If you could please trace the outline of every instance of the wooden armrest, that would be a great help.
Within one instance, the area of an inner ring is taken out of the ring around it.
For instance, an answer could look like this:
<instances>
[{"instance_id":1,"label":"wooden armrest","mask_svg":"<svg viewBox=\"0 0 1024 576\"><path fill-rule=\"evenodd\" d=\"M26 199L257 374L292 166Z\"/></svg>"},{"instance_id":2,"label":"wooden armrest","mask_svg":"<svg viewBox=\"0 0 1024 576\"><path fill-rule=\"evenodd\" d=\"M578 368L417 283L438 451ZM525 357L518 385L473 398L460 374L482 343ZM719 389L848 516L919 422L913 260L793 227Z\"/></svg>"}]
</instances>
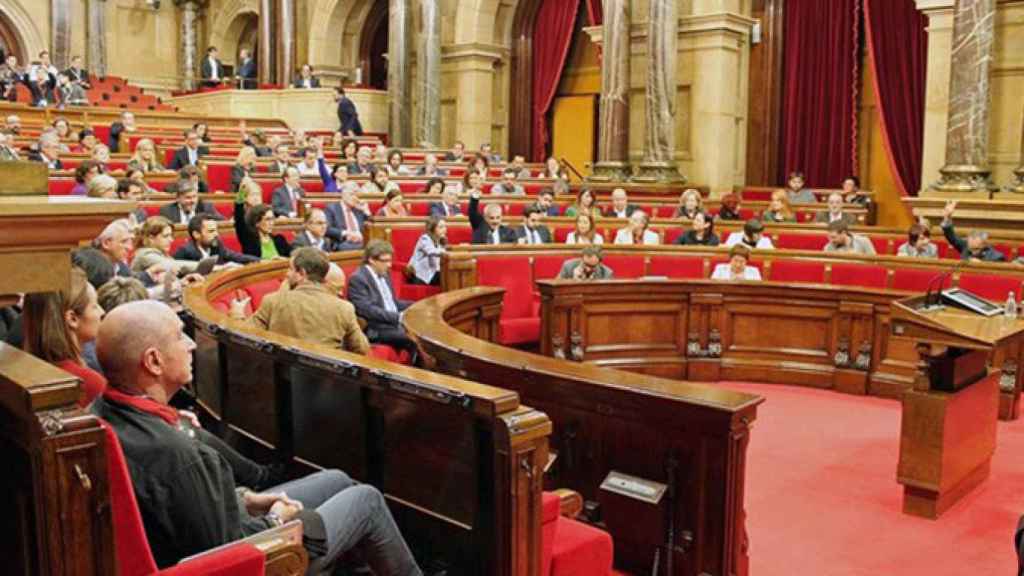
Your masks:
<instances>
[{"instance_id":1,"label":"wooden armrest","mask_svg":"<svg viewBox=\"0 0 1024 576\"><path fill-rule=\"evenodd\" d=\"M560 515L574 519L582 512L583 506L583 500L581 495L575 491L567 489L558 489L553 492L559 496L560 502Z\"/></svg>"},{"instance_id":2,"label":"wooden armrest","mask_svg":"<svg viewBox=\"0 0 1024 576\"><path fill-rule=\"evenodd\" d=\"M265 576L303 576L306 572L308 565L308 553L301 544L290 543L273 549L267 552L266 556L265 571Z\"/></svg>"}]
</instances>

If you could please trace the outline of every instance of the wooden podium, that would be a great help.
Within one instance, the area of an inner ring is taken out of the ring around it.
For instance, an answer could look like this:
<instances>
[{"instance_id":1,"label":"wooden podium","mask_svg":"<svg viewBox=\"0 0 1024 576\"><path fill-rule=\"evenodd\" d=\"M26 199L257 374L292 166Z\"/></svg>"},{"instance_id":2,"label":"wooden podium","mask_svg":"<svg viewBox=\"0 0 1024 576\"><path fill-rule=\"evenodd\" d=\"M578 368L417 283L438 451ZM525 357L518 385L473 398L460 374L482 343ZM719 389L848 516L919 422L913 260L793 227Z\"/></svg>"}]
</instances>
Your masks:
<instances>
[{"instance_id":1,"label":"wooden podium","mask_svg":"<svg viewBox=\"0 0 1024 576\"><path fill-rule=\"evenodd\" d=\"M913 340L920 359L913 387L903 395L898 482L904 485L903 511L908 514L935 519L988 477L991 459L996 443L1000 371L988 367L989 352L1004 341L1024 331L1024 321L997 316L989 317L952 307L930 310L923 309L924 297L915 297L894 302L892 309L891 338Z\"/></svg>"}]
</instances>

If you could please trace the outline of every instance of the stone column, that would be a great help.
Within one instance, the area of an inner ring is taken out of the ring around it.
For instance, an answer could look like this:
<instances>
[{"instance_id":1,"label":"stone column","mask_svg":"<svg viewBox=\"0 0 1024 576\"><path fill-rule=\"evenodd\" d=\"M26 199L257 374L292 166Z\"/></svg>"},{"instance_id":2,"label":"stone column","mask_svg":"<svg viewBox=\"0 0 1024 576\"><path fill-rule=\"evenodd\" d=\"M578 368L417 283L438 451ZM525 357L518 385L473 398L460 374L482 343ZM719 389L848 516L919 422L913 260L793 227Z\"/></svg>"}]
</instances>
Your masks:
<instances>
[{"instance_id":1,"label":"stone column","mask_svg":"<svg viewBox=\"0 0 1024 576\"><path fill-rule=\"evenodd\" d=\"M52 0L51 5L51 62L60 70L67 68L70 60L72 12L69 0ZM30 61L36 58L38 54L28 54Z\"/></svg>"},{"instance_id":2,"label":"stone column","mask_svg":"<svg viewBox=\"0 0 1024 576\"><path fill-rule=\"evenodd\" d=\"M417 82L418 108L415 145L426 147L434 147L440 144L440 20L437 0L419 0L421 28L417 49Z\"/></svg>"},{"instance_id":3,"label":"stone column","mask_svg":"<svg viewBox=\"0 0 1024 576\"><path fill-rule=\"evenodd\" d=\"M674 159L675 150L676 80L678 23L676 0L650 0L647 27L647 63L646 80L644 160L639 165L635 180L643 182L679 182L685 180L678 171Z\"/></svg>"},{"instance_id":4,"label":"stone column","mask_svg":"<svg viewBox=\"0 0 1024 576\"><path fill-rule=\"evenodd\" d=\"M947 194L987 193L994 188L988 163L989 108L990 104L989 74L993 53L996 0L956 0L954 15L950 73L948 123L946 131L946 158L939 181L931 186L931 190Z\"/></svg>"},{"instance_id":5,"label":"stone column","mask_svg":"<svg viewBox=\"0 0 1024 576\"><path fill-rule=\"evenodd\" d=\"M631 174L628 156L631 40L630 33L630 0L605 0L601 34L602 58L602 86L600 98L598 156L590 179L597 181L625 181Z\"/></svg>"},{"instance_id":6,"label":"stone column","mask_svg":"<svg viewBox=\"0 0 1024 576\"><path fill-rule=\"evenodd\" d=\"M409 15L408 0L389 0L388 59L389 130L390 144L394 146L410 146L412 138L409 83L408 53Z\"/></svg>"},{"instance_id":7,"label":"stone column","mask_svg":"<svg viewBox=\"0 0 1024 576\"><path fill-rule=\"evenodd\" d=\"M106 56L106 15L107 5L106 0L89 0L88 5L87 66L91 74L100 77L106 76L107 63Z\"/></svg>"},{"instance_id":8,"label":"stone column","mask_svg":"<svg viewBox=\"0 0 1024 576\"><path fill-rule=\"evenodd\" d=\"M1021 142L1020 165L1013 173L1015 177L1015 181L1010 184L1006 189L1010 192L1024 194L1024 123L1022 123L1021 132Z\"/></svg>"},{"instance_id":9,"label":"stone column","mask_svg":"<svg viewBox=\"0 0 1024 576\"><path fill-rule=\"evenodd\" d=\"M453 102L453 125L445 127L446 146L458 138L467 144L467 149L475 149L484 142L492 142L497 148L502 140L495 133L496 100L501 99L497 92L502 84L495 79L500 77L500 70L507 65L508 54L498 51L495 47L476 44L454 44L447 47L442 55L445 73L442 91L445 100Z\"/></svg>"},{"instance_id":10,"label":"stone column","mask_svg":"<svg viewBox=\"0 0 1024 576\"><path fill-rule=\"evenodd\" d=\"M260 9L258 43L259 43L257 56L259 71L259 83L274 83L276 79L276 54L275 45L276 33L275 0L260 0Z\"/></svg>"},{"instance_id":11,"label":"stone column","mask_svg":"<svg viewBox=\"0 0 1024 576\"><path fill-rule=\"evenodd\" d=\"M182 87L186 90L194 90L196 86L196 68L198 51L196 23L198 15L198 5L192 0L179 0L178 3L182 10L181 21L182 73Z\"/></svg>"},{"instance_id":12,"label":"stone column","mask_svg":"<svg viewBox=\"0 0 1024 576\"><path fill-rule=\"evenodd\" d=\"M276 20L277 20L276 32L274 36L277 40L276 53L276 83L285 86L290 86L296 73L296 13L294 0L277 0Z\"/></svg>"}]
</instances>

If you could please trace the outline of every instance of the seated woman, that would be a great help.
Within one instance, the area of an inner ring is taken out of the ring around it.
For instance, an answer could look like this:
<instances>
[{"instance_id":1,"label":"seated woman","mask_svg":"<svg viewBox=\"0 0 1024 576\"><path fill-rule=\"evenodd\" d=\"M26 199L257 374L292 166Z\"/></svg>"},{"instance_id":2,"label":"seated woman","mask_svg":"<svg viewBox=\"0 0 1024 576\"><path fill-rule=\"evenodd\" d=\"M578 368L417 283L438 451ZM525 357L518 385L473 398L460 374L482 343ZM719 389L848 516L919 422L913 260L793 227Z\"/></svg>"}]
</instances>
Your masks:
<instances>
[{"instance_id":1,"label":"seated woman","mask_svg":"<svg viewBox=\"0 0 1024 576\"><path fill-rule=\"evenodd\" d=\"M747 246L738 244L729 249L729 262L716 265L711 277L712 280L728 280L732 281L743 280L761 281L760 269L748 265L751 252Z\"/></svg>"},{"instance_id":2,"label":"seated woman","mask_svg":"<svg viewBox=\"0 0 1024 576\"><path fill-rule=\"evenodd\" d=\"M773 223L796 222L796 216L792 209L789 198L785 190L775 190L772 194L768 210L764 211L761 218L763 222Z\"/></svg>"},{"instance_id":3,"label":"seated woman","mask_svg":"<svg viewBox=\"0 0 1024 576\"><path fill-rule=\"evenodd\" d=\"M260 186L250 178L243 180L235 199L234 210L234 226L237 238L242 248L243 253L264 260L269 260L279 257L288 257L290 253L290 246L286 238L280 234L274 234L274 216L271 206L262 203Z\"/></svg>"},{"instance_id":4,"label":"seated woman","mask_svg":"<svg viewBox=\"0 0 1024 576\"><path fill-rule=\"evenodd\" d=\"M110 150L108 146L102 143L97 143L92 150L90 158L98 164L102 173L105 173L109 171L110 156Z\"/></svg>"},{"instance_id":5,"label":"seated woman","mask_svg":"<svg viewBox=\"0 0 1024 576\"><path fill-rule=\"evenodd\" d=\"M699 191L691 188L684 191L680 196L678 205L673 217L684 219L692 219L699 213L703 213L703 200Z\"/></svg>"},{"instance_id":6,"label":"seated woman","mask_svg":"<svg viewBox=\"0 0 1024 576\"><path fill-rule=\"evenodd\" d=\"M442 216L432 215L426 221L424 234L418 239L407 267L407 272L412 283L436 286L440 285L440 269L441 257L444 253L447 246L447 222Z\"/></svg>"},{"instance_id":7,"label":"seated woman","mask_svg":"<svg viewBox=\"0 0 1024 576\"><path fill-rule=\"evenodd\" d=\"M376 216L381 217L405 217L409 215L407 210L403 202L404 198L400 190L395 187L387 192L384 203L377 211Z\"/></svg>"},{"instance_id":8,"label":"seated woman","mask_svg":"<svg viewBox=\"0 0 1024 576\"><path fill-rule=\"evenodd\" d=\"M708 214L702 212L696 214L691 221L692 229L676 238L674 244L681 245L693 245L718 246L720 242L719 238L713 231L714 221L712 217Z\"/></svg>"},{"instance_id":9,"label":"seated woman","mask_svg":"<svg viewBox=\"0 0 1024 576\"><path fill-rule=\"evenodd\" d=\"M231 169L231 192L238 192L241 181L247 177L251 178L256 173L256 163L257 157L255 149L249 146L245 146L240 149L235 162Z\"/></svg>"},{"instance_id":10,"label":"seated woman","mask_svg":"<svg viewBox=\"0 0 1024 576\"><path fill-rule=\"evenodd\" d=\"M740 198L738 194L731 192L723 195L720 200L720 209L717 218L718 220L738 221L743 219L740 214L740 208L739 206Z\"/></svg>"},{"instance_id":11,"label":"seated woman","mask_svg":"<svg viewBox=\"0 0 1024 576\"><path fill-rule=\"evenodd\" d=\"M924 258L938 258L938 246L931 241L929 227L921 223L915 223L909 228L908 235L908 241L899 246L897 252L897 256Z\"/></svg>"},{"instance_id":12,"label":"seated woman","mask_svg":"<svg viewBox=\"0 0 1024 576\"><path fill-rule=\"evenodd\" d=\"M475 193L483 194L483 185L486 179L477 172L470 170L463 175L461 183L461 188L459 191L460 194L471 195ZM430 182L434 182L433 178Z\"/></svg>"},{"instance_id":13,"label":"seated woman","mask_svg":"<svg viewBox=\"0 0 1024 576\"><path fill-rule=\"evenodd\" d=\"M131 265L132 272L137 273L145 271L157 263L163 263L166 270L178 275L194 272L198 265L197 261L175 260L172 255L171 248L174 241L173 226L169 220L162 216L151 216L144 221L138 232L138 241L141 247L135 251Z\"/></svg>"},{"instance_id":14,"label":"seated woman","mask_svg":"<svg viewBox=\"0 0 1024 576\"><path fill-rule=\"evenodd\" d=\"M145 172L139 169L128 169L125 174L125 178L139 183L142 187L142 194L148 194L156 192L158 191L149 186L145 179Z\"/></svg>"},{"instance_id":15,"label":"seated woman","mask_svg":"<svg viewBox=\"0 0 1024 576\"><path fill-rule=\"evenodd\" d=\"M563 215L569 217L574 217L580 214L588 214L595 220L602 215L600 210L596 204L596 200L593 192L588 188L584 188L580 190L574 203L567 207Z\"/></svg>"},{"instance_id":16,"label":"seated woman","mask_svg":"<svg viewBox=\"0 0 1024 576\"><path fill-rule=\"evenodd\" d=\"M322 155L318 159L318 170L323 183L325 192L340 192L348 185L359 187L356 183L349 183L347 166L343 163L335 163L329 171L326 162Z\"/></svg>"},{"instance_id":17,"label":"seated woman","mask_svg":"<svg viewBox=\"0 0 1024 576\"><path fill-rule=\"evenodd\" d=\"M77 134L78 141L75 145L71 147L71 152L78 154L86 154L90 155L98 140L93 130L89 128L84 128Z\"/></svg>"},{"instance_id":18,"label":"seated woman","mask_svg":"<svg viewBox=\"0 0 1024 576\"><path fill-rule=\"evenodd\" d=\"M87 367L82 348L95 340L104 311L97 302L96 290L89 284L85 272L77 267L72 267L68 287L56 292L33 293L25 295L22 323L24 349L39 358L51 363L81 379L82 383L78 406L85 408L107 388L107 381L101 374Z\"/></svg>"},{"instance_id":19,"label":"seated woman","mask_svg":"<svg viewBox=\"0 0 1024 576\"><path fill-rule=\"evenodd\" d=\"M166 169L160 162L157 156L154 142L148 138L143 138L137 142L134 154L126 166L130 170L140 170L146 173L166 171Z\"/></svg>"},{"instance_id":20,"label":"seated woman","mask_svg":"<svg viewBox=\"0 0 1024 576\"><path fill-rule=\"evenodd\" d=\"M472 172L478 174L485 182L488 177L490 160L486 156L477 154L471 162L467 172Z\"/></svg>"},{"instance_id":21,"label":"seated woman","mask_svg":"<svg viewBox=\"0 0 1024 576\"><path fill-rule=\"evenodd\" d=\"M617 232L614 242L615 244L652 245L657 245L661 242L658 234L648 229L649 219L646 213L642 210L635 210L629 218L629 224Z\"/></svg>"},{"instance_id":22,"label":"seated woman","mask_svg":"<svg viewBox=\"0 0 1024 576\"><path fill-rule=\"evenodd\" d=\"M358 151L358 145L355 139L348 138L342 141L341 146L341 153L342 157L340 162L344 164L354 163L357 161Z\"/></svg>"},{"instance_id":23,"label":"seated woman","mask_svg":"<svg viewBox=\"0 0 1024 576\"><path fill-rule=\"evenodd\" d=\"M540 176L542 178L560 180L568 180L568 176L561 165L555 157L548 157L545 163L545 167Z\"/></svg>"},{"instance_id":24,"label":"seated woman","mask_svg":"<svg viewBox=\"0 0 1024 576\"><path fill-rule=\"evenodd\" d=\"M870 197L863 192L859 186L859 179L855 176L849 176L842 181L842 192L845 202L858 204L863 206L869 204L871 201Z\"/></svg>"},{"instance_id":25,"label":"seated woman","mask_svg":"<svg viewBox=\"0 0 1024 576\"><path fill-rule=\"evenodd\" d=\"M445 189L445 182L442 178L434 177L428 180L421 194L440 196L442 195Z\"/></svg>"},{"instance_id":26,"label":"seated woman","mask_svg":"<svg viewBox=\"0 0 1024 576\"><path fill-rule=\"evenodd\" d=\"M363 194L388 194L393 191L400 193L400 189L397 183L391 182L388 171L383 168L374 167L370 169L369 179L364 185L361 190Z\"/></svg>"},{"instance_id":27,"label":"seated woman","mask_svg":"<svg viewBox=\"0 0 1024 576\"><path fill-rule=\"evenodd\" d=\"M593 244L598 245L604 242L602 235L596 232L595 220L591 214L585 212L577 215L575 223L575 229L566 236L566 244Z\"/></svg>"},{"instance_id":28,"label":"seated woman","mask_svg":"<svg viewBox=\"0 0 1024 576\"><path fill-rule=\"evenodd\" d=\"M196 133L202 143L208 144L212 141L207 123L199 122L193 125L193 129Z\"/></svg>"},{"instance_id":29,"label":"seated woman","mask_svg":"<svg viewBox=\"0 0 1024 576\"><path fill-rule=\"evenodd\" d=\"M404 165L404 157L401 151L397 149L392 149L387 155L386 169L391 176L409 175L413 172L408 167Z\"/></svg>"}]
</instances>

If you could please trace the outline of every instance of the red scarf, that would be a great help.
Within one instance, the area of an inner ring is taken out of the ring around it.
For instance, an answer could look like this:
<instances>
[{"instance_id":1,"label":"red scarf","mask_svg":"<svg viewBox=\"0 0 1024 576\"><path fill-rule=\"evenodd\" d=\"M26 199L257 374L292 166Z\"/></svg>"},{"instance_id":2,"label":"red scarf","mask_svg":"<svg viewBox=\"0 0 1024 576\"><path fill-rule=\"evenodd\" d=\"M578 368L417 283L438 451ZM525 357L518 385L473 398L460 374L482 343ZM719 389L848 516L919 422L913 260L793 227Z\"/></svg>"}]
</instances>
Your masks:
<instances>
[{"instance_id":1,"label":"red scarf","mask_svg":"<svg viewBox=\"0 0 1024 576\"><path fill-rule=\"evenodd\" d=\"M144 395L131 395L121 391L108 385L103 394L104 398L115 403L129 406L147 414L156 416L163 420L172 426L177 426L180 416L177 410L169 406L160 403Z\"/></svg>"}]
</instances>

